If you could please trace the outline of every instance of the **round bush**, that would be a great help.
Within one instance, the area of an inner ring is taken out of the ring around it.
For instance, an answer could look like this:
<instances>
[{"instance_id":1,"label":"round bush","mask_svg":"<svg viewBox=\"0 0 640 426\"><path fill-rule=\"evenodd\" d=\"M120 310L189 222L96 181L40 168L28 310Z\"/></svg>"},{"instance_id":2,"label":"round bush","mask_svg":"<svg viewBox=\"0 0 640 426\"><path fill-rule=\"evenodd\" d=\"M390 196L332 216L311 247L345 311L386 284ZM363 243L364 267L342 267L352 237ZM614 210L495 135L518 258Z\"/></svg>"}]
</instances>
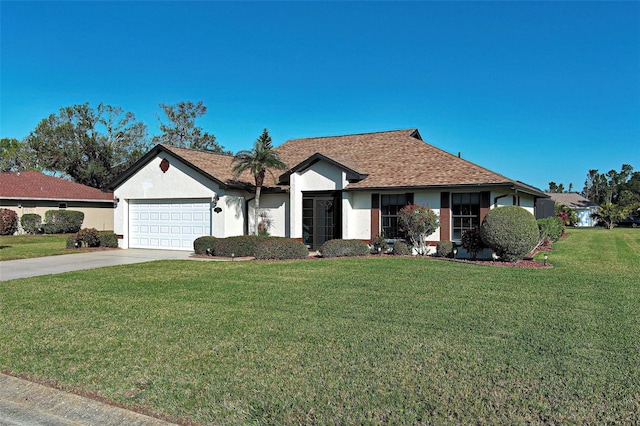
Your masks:
<instances>
[{"instance_id":1,"label":"round bush","mask_svg":"<svg viewBox=\"0 0 640 426\"><path fill-rule=\"evenodd\" d=\"M116 248L118 247L118 239L117 235L113 232L102 232L99 236L100 240L100 244L99 244L101 247Z\"/></svg>"},{"instance_id":2,"label":"round bush","mask_svg":"<svg viewBox=\"0 0 640 426\"><path fill-rule=\"evenodd\" d=\"M288 238L283 238L273 237L261 242L256 248L255 255L255 259L272 259L276 260L297 259L303 259L307 258L309 253L307 247L302 242Z\"/></svg>"},{"instance_id":3,"label":"round bush","mask_svg":"<svg viewBox=\"0 0 640 426\"><path fill-rule=\"evenodd\" d=\"M84 228L78 232L75 236L75 240L82 242L84 246L91 247L98 247L100 244L100 235L98 231L94 228Z\"/></svg>"},{"instance_id":4,"label":"round bush","mask_svg":"<svg viewBox=\"0 0 640 426\"><path fill-rule=\"evenodd\" d=\"M533 249L535 248L538 242L539 234L538 225L534 216L526 210L517 206L506 206L493 209L487 213L482 223L480 230L481 239L485 245L491 248L504 260L511 262L515 262L521 259Z\"/></svg>"},{"instance_id":5,"label":"round bush","mask_svg":"<svg viewBox=\"0 0 640 426\"><path fill-rule=\"evenodd\" d=\"M36 234L40 232L42 222L42 218L39 214L31 213L26 213L28 214L23 214L20 220L21 225L24 231L28 234Z\"/></svg>"},{"instance_id":6,"label":"round bush","mask_svg":"<svg viewBox=\"0 0 640 426\"><path fill-rule=\"evenodd\" d=\"M453 257L453 253L454 243L451 241L442 241L437 243L436 248L436 252L437 256L442 257L446 257L451 258Z\"/></svg>"},{"instance_id":7,"label":"round bush","mask_svg":"<svg viewBox=\"0 0 640 426\"><path fill-rule=\"evenodd\" d=\"M393 253L394 255L405 256L410 255L412 254L412 250L410 246L406 243L403 241L396 241L393 246Z\"/></svg>"},{"instance_id":8,"label":"round bush","mask_svg":"<svg viewBox=\"0 0 640 426\"><path fill-rule=\"evenodd\" d=\"M16 212L10 209L0 208L0 235L13 235L18 229L18 217Z\"/></svg>"}]
</instances>

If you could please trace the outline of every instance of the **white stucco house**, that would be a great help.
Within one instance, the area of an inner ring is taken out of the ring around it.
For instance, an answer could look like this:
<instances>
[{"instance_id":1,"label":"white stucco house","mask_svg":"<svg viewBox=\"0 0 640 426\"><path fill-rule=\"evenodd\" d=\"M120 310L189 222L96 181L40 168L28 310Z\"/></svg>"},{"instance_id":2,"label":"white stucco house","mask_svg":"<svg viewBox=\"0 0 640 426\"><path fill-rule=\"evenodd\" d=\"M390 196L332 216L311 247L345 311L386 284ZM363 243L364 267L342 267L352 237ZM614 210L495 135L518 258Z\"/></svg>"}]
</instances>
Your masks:
<instances>
[{"instance_id":1,"label":"white stucco house","mask_svg":"<svg viewBox=\"0 0 640 426\"><path fill-rule=\"evenodd\" d=\"M546 193L557 205L564 205L572 209L577 213L578 221L574 226L583 227L597 226L597 220L593 219L591 215L598 212L599 206L597 204L577 193Z\"/></svg>"},{"instance_id":2,"label":"white stucco house","mask_svg":"<svg viewBox=\"0 0 640 426\"><path fill-rule=\"evenodd\" d=\"M519 205L534 214L537 199L549 197L538 189L494 172L424 142L417 129L289 140L275 149L290 169L269 173L262 191L260 207L271 220L270 234L298 239L314 249L333 238L368 240L379 234L391 240L400 237L396 212L408 203L427 205L439 214L441 226L429 239L434 244L443 240L459 241L463 231L478 226L487 212L496 206ZM224 237L247 234L252 228L255 190L252 177L243 174L237 181L233 177L231 156L158 145L152 149L111 184L117 205L114 211L114 230L119 236L120 247L192 250L194 238L205 235Z\"/></svg>"}]
</instances>

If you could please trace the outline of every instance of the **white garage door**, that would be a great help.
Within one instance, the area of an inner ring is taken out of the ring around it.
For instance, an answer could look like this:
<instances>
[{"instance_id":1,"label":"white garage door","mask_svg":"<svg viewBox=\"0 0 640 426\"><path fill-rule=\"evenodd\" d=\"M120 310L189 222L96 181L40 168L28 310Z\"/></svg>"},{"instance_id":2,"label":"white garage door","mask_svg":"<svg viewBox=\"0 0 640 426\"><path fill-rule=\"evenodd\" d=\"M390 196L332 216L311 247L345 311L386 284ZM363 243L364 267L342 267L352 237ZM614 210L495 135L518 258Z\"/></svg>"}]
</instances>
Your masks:
<instances>
[{"instance_id":1,"label":"white garage door","mask_svg":"<svg viewBox=\"0 0 640 426\"><path fill-rule=\"evenodd\" d=\"M200 236L210 235L210 202L198 200L184 200L151 202L147 200L131 200L129 204L130 232L129 247L134 248L145 248L183 250L193 250L193 241Z\"/></svg>"}]
</instances>

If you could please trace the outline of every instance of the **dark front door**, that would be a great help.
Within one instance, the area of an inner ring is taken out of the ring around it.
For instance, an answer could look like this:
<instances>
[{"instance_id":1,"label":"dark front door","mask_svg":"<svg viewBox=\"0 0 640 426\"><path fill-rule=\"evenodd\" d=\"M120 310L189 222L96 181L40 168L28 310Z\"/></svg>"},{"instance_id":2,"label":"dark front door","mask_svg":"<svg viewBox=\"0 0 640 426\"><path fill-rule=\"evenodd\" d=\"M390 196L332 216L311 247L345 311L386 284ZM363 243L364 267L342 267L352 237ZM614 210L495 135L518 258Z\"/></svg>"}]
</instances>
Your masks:
<instances>
[{"instance_id":1,"label":"dark front door","mask_svg":"<svg viewBox=\"0 0 640 426\"><path fill-rule=\"evenodd\" d=\"M309 247L315 249L319 248L325 242L334 238L338 238L338 229L340 227L335 225L339 224L339 201L332 197L305 197L303 200L303 241Z\"/></svg>"}]
</instances>

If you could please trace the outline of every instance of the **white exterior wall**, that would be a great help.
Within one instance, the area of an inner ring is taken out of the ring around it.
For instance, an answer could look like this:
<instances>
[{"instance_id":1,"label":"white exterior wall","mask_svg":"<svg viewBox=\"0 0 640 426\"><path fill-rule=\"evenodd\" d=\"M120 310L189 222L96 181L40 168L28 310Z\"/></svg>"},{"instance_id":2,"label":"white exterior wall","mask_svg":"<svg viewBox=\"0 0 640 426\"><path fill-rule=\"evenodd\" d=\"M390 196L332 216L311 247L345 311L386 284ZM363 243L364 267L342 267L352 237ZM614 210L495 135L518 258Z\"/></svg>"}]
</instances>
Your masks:
<instances>
[{"instance_id":1,"label":"white exterior wall","mask_svg":"<svg viewBox=\"0 0 640 426\"><path fill-rule=\"evenodd\" d=\"M245 197L237 193L230 193L220 197L217 206L223 210L217 214L214 209L212 218L213 226L212 235L219 238L244 235L245 207Z\"/></svg>"},{"instance_id":2,"label":"white exterior wall","mask_svg":"<svg viewBox=\"0 0 640 426\"><path fill-rule=\"evenodd\" d=\"M414 203L418 205L423 205L428 207L436 213L440 218L440 191L424 191L420 192L414 192ZM440 241L440 232L441 228L439 226L434 233L427 237L427 241Z\"/></svg>"},{"instance_id":3,"label":"white exterior wall","mask_svg":"<svg viewBox=\"0 0 640 426\"><path fill-rule=\"evenodd\" d=\"M277 194L262 194L260 200L260 210L267 213L272 222L269 234L273 236L284 237L288 237L290 232L289 225L289 219L290 215L288 202L289 194L285 193L279 193ZM255 199L250 201L249 206L249 215L248 219L249 225L249 234L252 234L254 229L254 223Z\"/></svg>"},{"instance_id":4,"label":"white exterior wall","mask_svg":"<svg viewBox=\"0 0 640 426\"><path fill-rule=\"evenodd\" d=\"M114 196L119 200L117 206L114 210L114 232L123 236L119 241L119 246L125 249L129 247L129 200L149 200L178 199L182 200L195 199L212 199L219 196L217 204L222 210L217 214L212 207L211 216L213 235L219 237L243 234L244 226L244 219L243 212L244 200L242 196L226 196L215 182L204 177L178 159L167 153L161 153L114 190ZM170 168L164 174L160 168L160 162L166 158L170 162Z\"/></svg>"},{"instance_id":5,"label":"white exterior wall","mask_svg":"<svg viewBox=\"0 0 640 426\"><path fill-rule=\"evenodd\" d=\"M302 207L303 191L334 191L341 190L349 183L346 179L346 173L340 169L326 162L319 161L300 173L293 173L290 177L290 219L289 234L291 238L302 238ZM343 236L345 231L343 228Z\"/></svg>"},{"instance_id":6,"label":"white exterior wall","mask_svg":"<svg viewBox=\"0 0 640 426\"><path fill-rule=\"evenodd\" d=\"M506 206L514 206L513 198L514 192L506 190L498 192L496 191L491 191L490 197L491 209L497 207ZM533 196L519 191L516 195L516 206L518 197L519 197L520 206L530 212L532 215L535 214L534 207L535 209L535 200ZM495 205L494 201L497 197L502 197L497 200L497 206Z\"/></svg>"},{"instance_id":7,"label":"white exterior wall","mask_svg":"<svg viewBox=\"0 0 640 426\"><path fill-rule=\"evenodd\" d=\"M371 229L371 192L343 192L343 198L342 215L344 224L343 231L343 239L350 239L369 240Z\"/></svg>"}]
</instances>

